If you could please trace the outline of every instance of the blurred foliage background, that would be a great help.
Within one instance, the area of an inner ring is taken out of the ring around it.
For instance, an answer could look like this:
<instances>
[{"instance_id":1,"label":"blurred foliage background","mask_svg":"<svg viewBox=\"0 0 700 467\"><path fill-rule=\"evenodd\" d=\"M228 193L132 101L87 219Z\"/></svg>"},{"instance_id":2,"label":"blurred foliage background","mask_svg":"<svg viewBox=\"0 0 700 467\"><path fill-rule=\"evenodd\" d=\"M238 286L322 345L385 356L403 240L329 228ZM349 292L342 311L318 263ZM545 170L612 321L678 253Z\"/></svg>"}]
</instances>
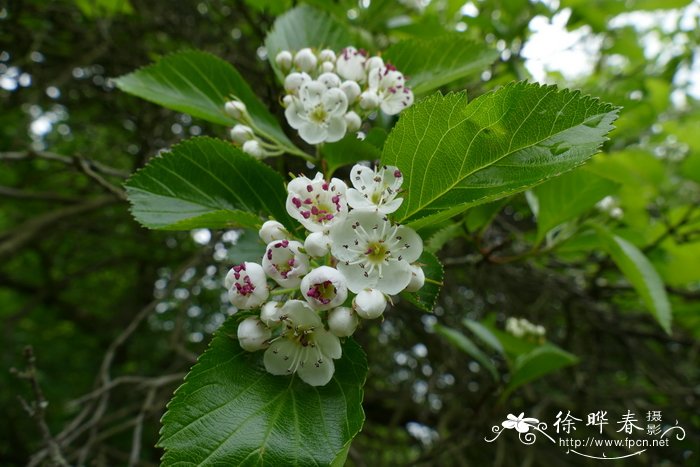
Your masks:
<instances>
[{"instance_id":1,"label":"blurred foliage background","mask_svg":"<svg viewBox=\"0 0 700 467\"><path fill-rule=\"evenodd\" d=\"M551 423L560 409L581 417L606 409L612 422L604 434L617 439L615 420L631 409L641 419L650 410L662 410L665 423L684 426L687 437L627 461L634 465L699 465L700 208L700 3L681 0L582 1L578 0L306 1L359 29L381 49L401 38L463 34L498 50L501 56L490 69L450 86L474 97L513 80L535 79L578 89L624 107L612 137L587 170L613 183L554 221L554 231L540 226L552 187L472 209L462 220L430 239L446 268L446 282L434 314L426 314L404 302L387 314L383 323L357 334L371 362L365 397L366 425L350 449L349 465L598 465L547 443L528 447L504 436L491 445L483 441L508 413L525 413ZM203 134L226 137L225 130L117 92L110 80L170 52L191 48L206 50L231 62L278 115L280 89L267 62L263 41L276 16L292 6L292 1L204 1L78 0L32 1L10 0L0 4L0 311L3 344L0 395L5 421L0 428L0 465L51 464L51 444L58 447L71 465L156 465L161 453L154 447L165 403L230 310L220 281L229 267L256 249L257 238L247 232L148 232L132 220L120 184L151 157L183 138ZM673 311L672 333L664 332L601 245L599 235L583 226L588 219L599 223L644 251L664 280ZM518 359L545 340L576 357L565 365L540 363L529 383L509 389ZM507 318L524 318L546 329L546 338L513 339L505 331ZM479 339L482 324L511 344L503 353ZM296 161L275 161L284 172L304 169ZM45 405L31 388L33 379L42 386ZM26 346L31 345L37 363L28 362ZM18 397L35 406L28 415Z\"/></svg>"}]
</instances>

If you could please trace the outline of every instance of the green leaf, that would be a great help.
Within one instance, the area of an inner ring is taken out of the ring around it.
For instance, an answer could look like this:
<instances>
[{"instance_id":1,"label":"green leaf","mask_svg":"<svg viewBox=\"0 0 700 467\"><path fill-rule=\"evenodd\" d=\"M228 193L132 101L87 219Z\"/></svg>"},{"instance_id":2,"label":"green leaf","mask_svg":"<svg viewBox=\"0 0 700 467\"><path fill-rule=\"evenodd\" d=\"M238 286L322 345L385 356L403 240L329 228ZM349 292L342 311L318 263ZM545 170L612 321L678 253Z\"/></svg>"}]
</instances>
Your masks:
<instances>
[{"instance_id":1,"label":"green leaf","mask_svg":"<svg viewBox=\"0 0 700 467\"><path fill-rule=\"evenodd\" d=\"M528 353L519 356L515 361L509 384L507 386L504 394L506 395L521 386L527 383L568 366L578 363L578 358L574 355L567 352L551 344L547 343L537 347Z\"/></svg>"},{"instance_id":2,"label":"green leaf","mask_svg":"<svg viewBox=\"0 0 700 467\"><path fill-rule=\"evenodd\" d=\"M664 330L670 334L671 330L672 313L671 308L664 284L658 273L649 260L636 246L620 237L613 234L603 227L598 225L593 225L603 241L603 245L615 263L641 297L643 302Z\"/></svg>"},{"instance_id":3,"label":"green leaf","mask_svg":"<svg viewBox=\"0 0 700 467\"><path fill-rule=\"evenodd\" d=\"M232 126L237 122L225 113L224 106L233 94L245 104L255 126L266 136L292 151L296 149L281 129L276 119L255 95L247 83L231 64L212 55L201 51L183 51L163 57L154 64L140 69L132 73L115 79L115 83L121 90L171 109L189 114L220 125Z\"/></svg>"},{"instance_id":4,"label":"green leaf","mask_svg":"<svg viewBox=\"0 0 700 467\"><path fill-rule=\"evenodd\" d=\"M547 232L566 221L573 219L589 210L599 201L606 196L614 193L618 185L613 181L595 174L582 168L568 173L540 185L533 190L537 198L539 209L537 223L537 242L543 239Z\"/></svg>"},{"instance_id":5,"label":"green leaf","mask_svg":"<svg viewBox=\"0 0 700 467\"><path fill-rule=\"evenodd\" d=\"M459 331L442 325L436 324L433 329L442 336L455 347L469 355L482 365L486 369L487 369L495 381L499 381L499 376L495 366L489 357L470 340L469 338Z\"/></svg>"},{"instance_id":6,"label":"green leaf","mask_svg":"<svg viewBox=\"0 0 700 467\"><path fill-rule=\"evenodd\" d=\"M277 66L275 58L280 51L284 50L297 51L303 48L309 47L318 49L329 48L337 52L346 47L353 45L360 48L358 35L350 30L345 23L342 23L327 13L306 5L301 5L278 17L266 38L265 43L270 63L281 82L284 76Z\"/></svg>"},{"instance_id":7,"label":"green leaf","mask_svg":"<svg viewBox=\"0 0 700 467\"><path fill-rule=\"evenodd\" d=\"M505 355L505 351L501 343L491 330L479 322L466 318L461 323L466 327L482 341L500 354Z\"/></svg>"},{"instance_id":8,"label":"green leaf","mask_svg":"<svg viewBox=\"0 0 700 467\"><path fill-rule=\"evenodd\" d=\"M404 111L385 143L382 158L382 163L398 166L406 176L407 192L404 202L396 214L398 221L418 228L454 216L472 206L501 198L526 189L583 164L597 151L611 129L617 114L617 108L575 91L559 90L554 86L541 86L536 84L516 83L479 97L468 104L464 93L431 96Z\"/></svg>"},{"instance_id":9,"label":"green leaf","mask_svg":"<svg viewBox=\"0 0 700 467\"><path fill-rule=\"evenodd\" d=\"M184 384L177 389L162 420L161 436L158 445L166 449L161 465L286 465L313 466L330 465L362 427L364 416L361 404L367 369L366 359L359 345L350 339L343 345L343 357L336 361L336 371L332 380L324 387L312 387L295 376L274 376L266 372L262 364L262 352L251 353L241 350L235 338L237 321L235 317L229 319L216 334L209 347L186 377Z\"/></svg>"},{"instance_id":10,"label":"green leaf","mask_svg":"<svg viewBox=\"0 0 700 467\"><path fill-rule=\"evenodd\" d=\"M257 229L252 229L248 228L240 231L239 235L235 242L236 243L227 249L228 253L228 259L231 264L239 264L245 262L260 262L264 255L266 246L259 237Z\"/></svg>"},{"instance_id":11,"label":"green leaf","mask_svg":"<svg viewBox=\"0 0 700 467\"><path fill-rule=\"evenodd\" d=\"M508 203L508 198L505 197L496 201L475 206L467 212L465 220L466 226L469 232L474 232L486 229L501 210Z\"/></svg>"},{"instance_id":12,"label":"green leaf","mask_svg":"<svg viewBox=\"0 0 700 467\"><path fill-rule=\"evenodd\" d=\"M133 8L129 1L130 0L75 0L75 3L84 15L90 18L110 18L119 14L133 14Z\"/></svg>"},{"instance_id":13,"label":"green leaf","mask_svg":"<svg viewBox=\"0 0 700 467\"><path fill-rule=\"evenodd\" d=\"M425 249L434 254L440 251L447 242L459 237L464 237L465 233L463 223L453 223L439 230L430 236L425 243Z\"/></svg>"},{"instance_id":14,"label":"green leaf","mask_svg":"<svg viewBox=\"0 0 700 467\"><path fill-rule=\"evenodd\" d=\"M174 146L168 151L152 159L146 166L131 177L125 184L134 217L142 224L151 229L182 230L195 228L260 227L260 214L272 216L289 227L294 227L285 209L286 192L282 177L270 168L225 141L204 137L197 137Z\"/></svg>"},{"instance_id":15,"label":"green leaf","mask_svg":"<svg viewBox=\"0 0 700 467\"><path fill-rule=\"evenodd\" d=\"M348 134L341 140L337 142L324 144L322 150L324 158L327 164L327 176L331 175L339 168L347 165L354 164L360 161L378 161L381 156L380 150L374 145L359 139L353 134Z\"/></svg>"},{"instance_id":16,"label":"green leaf","mask_svg":"<svg viewBox=\"0 0 700 467\"><path fill-rule=\"evenodd\" d=\"M400 295L420 309L426 312L432 312L441 289L444 275L443 266L434 254L425 249L416 263L422 266L426 279L422 288L416 292L404 292Z\"/></svg>"},{"instance_id":17,"label":"green leaf","mask_svg":"<svg viewBox=\"0 0 700 467\"><path fill-rule=\"evenodd\" d=\"M269 13L273 15L278 15L282 13L288 9L291 5L291 0L244 0L247 6L260 12L264 12Z\"/></svg>"},{"instance_id":18,"label":"green leaf","mask_svg":"<svg viewBox=\"0 0 700 467\"><path fill-rule=\"evenodd\" d=\"M432 39L410 39L399 42L388 49L382 56L398 68L407 78L407 83L416 95L425 93L457 80L473 74L479 74L490 66L498 57L498 52L487 47L484 42L477 42L458 34L451 34Z\"/></svg>"}]
</instances>

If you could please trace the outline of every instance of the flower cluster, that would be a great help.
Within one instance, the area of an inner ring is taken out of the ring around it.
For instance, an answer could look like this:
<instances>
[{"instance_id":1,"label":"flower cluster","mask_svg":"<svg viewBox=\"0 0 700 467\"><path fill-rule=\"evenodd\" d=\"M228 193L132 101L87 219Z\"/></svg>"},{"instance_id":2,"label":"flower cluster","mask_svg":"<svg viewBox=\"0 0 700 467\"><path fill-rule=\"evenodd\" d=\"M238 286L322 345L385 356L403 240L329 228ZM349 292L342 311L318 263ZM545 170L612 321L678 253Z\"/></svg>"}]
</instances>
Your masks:
<instances>
[{"instance_id":1,"label":"flower cluster","mask_svg":"<svg viewBox=\"0 0 700 467\"><path fill-rule=\"evenodd\" d=\"M506 331L515 337L522 338L539 342L544 342L544 337L547 330L541 325L536 325L524 318L509 317L506 321Z\"/></svg>"},{"instance_id":2,"label":"flower cluster","mask_svg":"<svg viewBox=\"0 0 700 467\"><path fill-rule=\"evenodd\" d=\"M380 56L369 56L365 50L346 47L337 54L333 50L325 49L317 52L307 47L295 53L283 50L276 57L276 63L285 74L284 85L286 94L283 99L286 118L290 126L298 131L301 138L310 144L339 141L348 132L359 131L363 119L378 109L389 115L394 115L413 104L414 97L410 88L406 86L404 75L389 63L385 63Z\"/></svg>"},{"instance_id":3,"label":"flower cluster","mask_svg":"<svg viewBox=\"0 0 700 467\"><path fill-rule=\"evenodd\" d=\"M399 208L403 175L397 167L385 166L373 169L357 164L351 171L351 189L340 179L325 180L319 172L312 180L302 175L288 183L287 212L306 229L305 239L297 239L279 222L271 219L262 225L258 235L267 245L260 264L248 262L233 267L227 274L225 282L232 304L240 309L259 309L259 315L247 317L238 326L238 338L242 348L251 352L265 349L263 361L268 372L277 375L298 374L303 381L314 386L325 385L334 375L334 360L341 357L340 338L352 336L361 319L377 319L385 312L389 296L405 291L415 292L423 286L426 277L417 261L423 250L423 244L419 235L408 227L392 223L387 216Z\"/></svg>"}]
</instances>

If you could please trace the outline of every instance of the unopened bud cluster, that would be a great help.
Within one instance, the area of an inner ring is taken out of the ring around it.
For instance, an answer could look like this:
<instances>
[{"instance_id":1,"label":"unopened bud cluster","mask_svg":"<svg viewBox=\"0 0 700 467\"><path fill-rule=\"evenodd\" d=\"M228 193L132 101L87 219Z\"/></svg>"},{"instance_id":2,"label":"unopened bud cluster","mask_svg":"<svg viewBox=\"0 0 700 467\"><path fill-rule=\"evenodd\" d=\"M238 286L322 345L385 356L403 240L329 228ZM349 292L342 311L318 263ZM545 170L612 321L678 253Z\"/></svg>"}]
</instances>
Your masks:
<instances>
[{"instance_id":1,"label":"unopened bud cluster","mask_svg":"<svg viewBox=\"0 0 700 467\"><path fill-rule=\"evenodd\" d=\"M507 332L516 337L535 341L540 343L544 341L546 330L542 325L536 325L524 318L509 317L506 321L506 325L505 328Z\"/></svg>"},{"instance_id":2,"label":"unopened bud cluster","mask_svg":"<svg viewBox=\"0 0 700 467\"><path fill-rule=\"evenodd\" d=\"M263 136L259 134L245 104L235 97L230 101L225 103L224 108L225 113L230 117L238 121L230 131L230 139L246 153L258 159L281 154L283 150L276 144L266 140Z\"/></svg>"},{"instance_id":3,"label":"unopened bud cluster","mask_svg":"<svg viewBox=\"0 0 700 467\"><path fill-rule=\"evenodd\" d=\"M423 286L426 277L417 261L424 248L419 235L410 228L393 223L388 216L399 208L402 202L400 197L403 175L397 167L385 166L373 169L357 164L351 171L351 189L340 179L325 180L319 172L312 180L302 175L288 183L287 212L306 228L305 239L296 238L279 222L271 219L262 225L258 235L267 245L260 264L248 262L232 267L225 280L231 302L239 309L259 309L259 315L246 318L239 324L238 337L242 348L251 352L265 349L264 364L268 372L277 375L298 374L303 381L315 386L328 384L334 373L334 360L341 357L340 338L351 336L362 319L369 320L381 317L387 307L388 297L404 291L415 292ZM271 295L281 300L270 300Z\"/></svg>"},{"instance_id":4,"label":"unopened bud cluster","mask_svg":"<svg viewBox=\"0 0 700 467\"><path fill-rule=\"evenodd\" d=\"M316 51L310 48L304 48L295 53L284 50L276 56L276 64L285 73L284 86L286 94L283 99L286 119L291 127L298 130L300 137L310 144L339 141L348 132L355 132L360 129L363 118L379 109L386 114L394 115L413 104L414 97L410 88L406 86L404 75L389 63L385 63L380 56L370 56L365 50L346 47L337 53L328 49Z\"/></svg>"}]
</instances>

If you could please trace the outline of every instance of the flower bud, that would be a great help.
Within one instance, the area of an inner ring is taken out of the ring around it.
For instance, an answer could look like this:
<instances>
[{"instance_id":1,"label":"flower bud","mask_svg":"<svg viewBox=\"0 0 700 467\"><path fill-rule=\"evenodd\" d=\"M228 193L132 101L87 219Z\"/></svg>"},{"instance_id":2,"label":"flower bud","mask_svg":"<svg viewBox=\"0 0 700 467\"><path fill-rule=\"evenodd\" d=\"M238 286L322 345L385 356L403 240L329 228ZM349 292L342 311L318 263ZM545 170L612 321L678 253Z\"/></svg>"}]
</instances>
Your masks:
<instances>
[{"instance_id":1,"label":"flower bud","mask_svg":"<svg viewBox=\"0 0 700 467\"><path fill-rule=\"evenodd\" d=\"M283 225L277 221L273 220L267 220L261 227L259 231L259 237L267 244L273 241L278 240L282 240L290 238L290 235Z\"/></svg>"},{"instance_id":2,"label":"flower bud","mask_svg":"<svg viewBox=\"0 0 700 467\"><path fill-rule=\"evenodd\" d=\"M321 65L321 71L325 73L326 72L333 72L335 67L333 62L323 62Z\"/></svg>"},{"instance_id":3,"label":"flower bud","mask_svg":"<svg viewBox=\"0 0 700 467\"><path fill-rule=\"evenodd\" d=\"M345 93L347 97L348 103L350 105L355 102L362 92L360 87L358 83L351 80L347 80L340 85L340 89Z\"/></svg>"},{"instance_id":4,"label":"flower bud","mask_svg":"<svg viewBox=\"0 0 700 467\"><path fill-rule=\"evenodd\" d=\"M384 66L384 62L383 61L380 57L376 56L369 58L365 63L365 70L368 72L373 69L376 68L380 68Z\"/></svg>"},{"instance_id":5,"label":"flower bud","mask_svg":"<svg viewBox=\"0 0 700 467\"><path fill-rule=\"evenodd\" d=\"M284 83L284 89L291 93L295 93L299 90L303 83L311 80L310 76L305 73L291 73L286 76Z\"/></svg>"},{"instance_id":6,"label":"flower bud","mask_svg":"<svg viewBox=\"0 0 700 467\"><path fill-rule=\"evenodd\" d=\"M254 139L245 142L242 147L242 151L254 157L259 159L265 157L266 152L258 140Z\"/></svg>"},{"instance_id":7,"label":"flower bud","mask_svg":"<svg viewBox=\"0 0 700 467\"><path fill-rule=\"evenodd\" d=\"M260 320L266 325L270 327L274 326L280 322L282 313L281 312L283 305L279 302L274 301L270 301L262 305L260 315Z\"/></svg>"},{"instance_id":8,"label":"flower bud","mask_svg":"<svg viewBox=\"0 0 700 467\"><path fill-rule=\"evenodd\" d=\"M294 58L294 63L296 67L305 72L309 72L313 71L316 67L318 62L316 57L310 48L304 48L297 52Z\"/></svg>"},{"instance_id":9,"label":"flower bud","mask_svg":"<svg viewBox=\"0 0 700 467\"><path fill-rule=\"evenodd\" d=\"M225 110L228 115L237 120L244 120L247 115L247 109L246 105L242 102L238 100L233 100L225 103Z\"/></svg>"},{"instance_id":10,"label":"flower bud","mask_svg":"<svg viewBox=\"0 0 700 467\"><path fill-rule=\"evenodd\" d=\"M328 266L322 266L313 270L303 278L300 287L302 294L311 307L317 310L326 310L337 307L343 303L347 297L347 287L345 277L337 270Z\"/></svg>"},{"instance_id":11,"label":"flower bud","mask_svg":"<svg viewBox=\"0 0 700 467\"><path fill-rule=\"evenodd\" d=\"M425 282L425 277L424 272L420 266L415 265L411 265L411 278L408 284L404 290L408 292L416 292L422 288Z\"/></svg>"},{"instance_id":12,"label":"flower bud","mask_svg":"<svg viewBox=\"0 0 700 467\"><path fill-rule=\"evenodd\" d=\"M330 73L324 73L319 76L317 80L325 85L329 89L334 88L338 88L341 83L340 78L334 73L328 72Z\"/></svg>"},{"instance_id":13,"label":"flower bud","mask_svg":"<svg viewBox=\"0 0 700 467\"><path fill-rule=\"evenodd\" d=\"M267 280L263 268L258 264L250 262L245 262L232 268L227 275L224 282L225 286L229 289L229 299L234 306L240 309L251 309L259 306L266 301L269 295L269 291L267 285Z\"/></svg>"},{"instance_id":14,"label":"flower bud","mask_svg":"<svg viewBox=\"0 0 700 467\"><path fill-rule=\"evenodd\" d=\"M364 289L359 292L353 301L353 308L359 316L365 319L375 319L382 315L386 307L387 303L386 298L382 292L376 289Z\"/></svg>"},{"instance_id":15,"label":"flower bud","mask_svg":"<svg viewBox=\"0 0 700 467\"><path fill-rule=\"evenodd\" d=\"M255 135L253 131L249 126L241 124L236 124L230 132L230 136L233 141L237 143L242 144L246 142L255 138Z\"/></svg>"},{"instance_id":16,"label":"flower bud","mask_svg":"<svg viewBox=\"0 0 700 467\"><path fill-rule=\"evenodd\" d=\"M362 109L367 110L373 110L377 108L380 104L380 100L376 92L372 91L364 91L360 96L360 100L359 104Z\"/></svg>"},{"instance_id":17,"label":"flower bud","mask_svg":"<svg viewBox=\"0 0 700 467\"><path fill-rule=\"evenodd\" d=\"M283 50L276 55L275 61L278 66L281 70L286 72L290 69L292 64L293 58L292 54L288 50Z\"/></svg>"},{"instance_id":18,"label":"flower bud","mask_svg":"<svg viewBox=\"0 0 700 467\"><path fill-rule=\"evenodd\" d=\"M315 232L308 235L304 243L304 249L310 256L317 257L325 256L330 251L330 239L327 233L321 231Z\"/></svg>"},{"instance_id":19,"label":"flower bud","mask_svg":"<svg viewBox=\"0 0 700 467\"><path fill-rule=\"evenodd\" d=\"M333 334L339 337L347 337L352 335L355 331L358 325L359 320L355 312L351 308L345 307L339 307L330 311L328 315L328 328Z\"/></svg>"},{"instance_id":20,"label":"flower bud","mask_svg":"<svg viewBox=\"0 0 700 467\"><path fill-rule=\"evenodd\" d=\"M344 117L346 122L348 132L357 132L360 128L362 123L361 119L358 114L353 111L349 111L351 112L346 113Z\"/></svg>"},{"instance_id":21,"label":"flower bud","mask_svg":"<svg viewBox=\"0 0 700 467\"><path fill-rule=\"evenodd\" d=\"M269 345L268 341L271 336L271 332L257 317L249 317L240 322L237 331L237 335L241 348L247 351L252 352L264 349Z\"/></svg>"},{"instance_id":22,"label":"flower bud","mask_svg":"<svg viewBox=\"0 0 700 467\"><path fill-rule=\"evenodd\" d=\"M262 260L262 266L266 274L275 281L282 287L295 287L299 286L301 279L309 270L309 261L308 256L300 251L302 244L297 241L285 240L273 241L267 245L265 254Z\"/></svg>"},{"instance_id":23,"label":"flower bud","mask_svg":"<svg viewBox=\"0 0 700 467\"><path fill-rule=\"evenodd\" d=\"M333 50L328 49L324 49L320 51L319 56L320 61L325 62L335 62L336 60L336 56Z\"/></svg>"}]
</instances>

